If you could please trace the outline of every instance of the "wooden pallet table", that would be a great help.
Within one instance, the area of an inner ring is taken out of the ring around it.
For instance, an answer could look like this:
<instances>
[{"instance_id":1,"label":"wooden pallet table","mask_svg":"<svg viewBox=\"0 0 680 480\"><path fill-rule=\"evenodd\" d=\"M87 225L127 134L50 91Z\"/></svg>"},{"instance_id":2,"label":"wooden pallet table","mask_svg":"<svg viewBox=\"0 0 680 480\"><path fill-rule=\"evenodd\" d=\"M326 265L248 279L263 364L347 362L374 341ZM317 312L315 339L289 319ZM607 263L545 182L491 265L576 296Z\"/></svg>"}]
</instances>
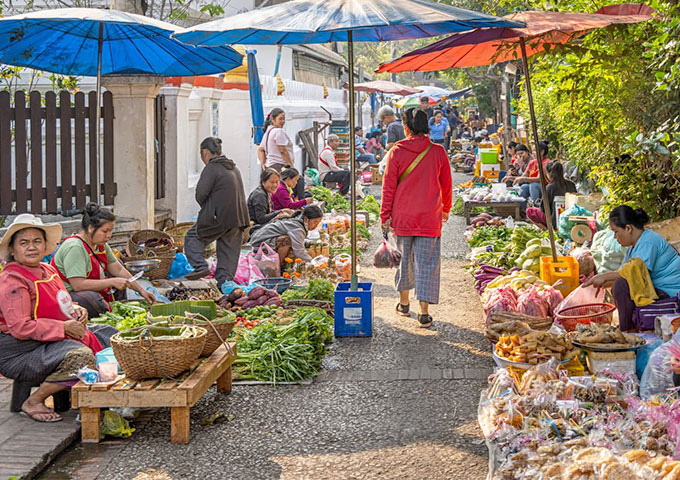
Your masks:
<instances>
[{"instance_id":1,"label":"wooden pallet table","mask_svg":"<svg viewBox=\"0 0 680 480\"><path fill-rule=\"evenodd\" d=\"M464 203L464 213L466 221L466 224L470 224L471 209L477 207L492 207L495 213L496 211L503 209L513 210L513 217L518 220L521 219L521 206L523 202L519 201L512 202L484 202L468 201Z\"/></svg>"},{"instance_id":2,"label":"wooden pallet table","mask_svg":"<svg viewBox=\"0 0 680 480\"><path fill-rule=\"evenodd\" d=\"M229 353L225 345L221 345L210 357L198 359L181 380L153 379L137 381L126 378L110 384L96 384L88 385L80 382L72 388L72 407L80 409L82 429L81 436L83 443L98 443L100 439L100 409L114 407L131 407L136 408L167 407L171 408L171 443L186 444L190 440L190 408L195 405L204 393L216 382L218 391L229 393L232 387L232 365L236 357L236 345L232 342L233 355Z\"/></svg>"}]
</instances>

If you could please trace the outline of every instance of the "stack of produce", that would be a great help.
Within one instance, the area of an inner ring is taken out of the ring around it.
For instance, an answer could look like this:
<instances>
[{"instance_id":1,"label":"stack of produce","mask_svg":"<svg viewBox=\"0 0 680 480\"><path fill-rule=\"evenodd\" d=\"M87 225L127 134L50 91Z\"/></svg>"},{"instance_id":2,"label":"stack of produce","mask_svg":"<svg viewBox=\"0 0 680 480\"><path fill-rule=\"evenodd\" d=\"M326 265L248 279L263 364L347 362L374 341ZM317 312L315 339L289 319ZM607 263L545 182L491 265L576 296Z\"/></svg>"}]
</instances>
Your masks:
<instances>
[{"instance_id":1,"label":"stack of produce","mask_svg":"<svg viewBox=\"0 0 680 480\"><path fill-rule=\"evenodd\" d=\"M555 310L563 298L562 294L532 273L525 270L511 272L511 274L497 277L488 283L482 295L486 317L492 312L503 311L516 312L535 317L544 318L554 316Z\"/></svg>"},{"instance_id":2,"label":"stack of produce","mask_svg":"<svg viewBox=\"0 0 680 480\"><path fill-rule=\"evenodd\" d=\"M470 227L475 228L485 226L504 226L505 223L502 217L497 216L493 216L488 213L480 213L475 217L471 219L470 223Z\"/></svg>"},{"instance_id":3,"label":"stack of produce","mask_svg":"<svg viewBox=\"0 0 680 480\"><path fill-rule=\"evenodd\" d=\"M495 279L500 276L504 276L508 274L507 270L486 264L480 264L474 276L475 278L475 287L478 293L481 295L489 284Z\"/></svg>"},{"instance_id":4,"label":"stack of produce","mask_svg":"<svg viewBox=\"0 0 680 480\"><path fill-rule=\"evenodd\" d=\"M547 240L543 240L539 238L535 238L528 241L525 249L515 261L516 266L525 270L538 274L540 269L540 258L543 256L552 256L552 251Z\"/></svg>"},{"instance_id":5,"label":"stack of produce","mask_svg":"<svg viewBox=\"0 0 680 480\"><path fill-rule=\"evenodd\" d=\"M283 293L282 300L286 303L295 300L313 300L329 302L333 302L335 287L333 283L324 279L312 279L306 288L302 289L290 289Z\"/></svg>"},{"instance_id":6,"label":"stack of produce","mask_svg":"<svg viewBox=\"0 0 680 480\"><path fill-rule=\"evenodd\" d=\"M358 210L366 211L368 212L372 222L377 220L380 215L381 206L379 202L375 198L373 195L367 195L357 206Z\"/></svg>"},{"instance_id":7,"label":"stack of produce","mask_svg":"<svg viewBox=\"0 0 680 480\"><path fill-rule=\"evenodd\" d=\"M314 199L319 201L324 202L326 211L345 212L349 211L350 205L346 198L339 194L335 194L328 188L320 186L315 186L309 189L309 191L312 195Z\"/></svg>"},{"instance_id":8,"label":"stack of produce","mask_svg":"<svg viewBox=\"0 0 680 480\"><path fill-rule=\"evenodd\" d=\"M535 365L553 358L559 362L569 360L575 356L577 352L567 335L556 334L544 331L529 331L522 335L518 334L502 334L495 347L495 352L498 357L504 359L514 362L534 364Z\"/></svg>"},{"instance_id":9,"label":"stack of produce","mask_svg":"<svg viewBox=\"0 0 680 480\"><path fill-rule=\"evenodd\" d=\"M333 319L321 309L305 307L295 310L296 316L288 323L264 322L245 332L238 342L238 358L234 361L235 371L241 380L256 380L274 383L302 381L314 377L318 372L325 350L325 345L333 339L332 327Z\"/></svg>"},{"instance_id":10,"label":"stack of produce","mask_svg":"<svg viewBox=\"0 0 680 480\"><path fill-rule=\"evenodd\" d=\"M280 307L273 305L269 306L258 306L250 308L246 310L240 310L235 312L236 318L236 327L244 327L250 329L261 323L278 317L283 311Z\"/></svg>"},{"instance_id":11,"label":"stack of produce","mask_svg":"<svg viewBox=\"0 0 680 480\"><path fill-rule=\"evenodd\" d=\"M492 247L492 251L500 252L506 250L510 242L512 230L503 226L482 226L465 233L468 238L468 242L471 248L486 247Z\"/></svg>"},{"instance_id":12,"label":"stack of produce","mask_svg":"<svg viewBox=\"0 0 680 480\"><path fill-rule=\"evenodd\" d=\"M532 240L538 238L546 238L546 232L544 232L532 225L516 225L513 230L510 239L512 243L510 254L515 260L522 254L527 247L527 243Z\"/></svg>"},{"instance_id":13,"label":"stack of produce","mask_svg":"<svg viewBox=\"0 0 680 480\"><path fill-rule=\"evenodd\" d=\"M111 325L120 331L128 330L134 328L147 324L147 308L144 302L124 302L114 301L110 303L111 311L104 313L98 317L90 320L90 322L94 323Z\"/></svg>"},{"instance_id":14,"label":"stack of produce","mask_svg":"<svg viewBox=\"0 0 680 480\"><path fill-rule=\"evenodd\" d=\"M274 290L267 289L261 286L254 287L246 294L244 290L240 288L236 288L227 295L222 296L216 303L224 309L234 311L246 310L253 307L262 306L281 306L281 299L278 293Z\"/></svg>"},{"instance_id":15,"label":"stack of produce","mask_svg":"<svg viewBox=\"0 0 680 480\"><path fill-rule=\"evenodd\" d=\"M578 324L575 332L570 332L570 337L572 341L580 344L585 347L614 349L627 348L643 345L646 343L642 337L621 332L618 327L607 324L589 323L591 324Z\"/></svg>"},{"instance_id":16,"label":"stack of produce","mask_svg":"<svg viewBox=\"0 0 680 480\"><path fill-rule=\"evenodd\" d=\"M495 344L500 338L504 334L512 335L516 334L521 336L532 331L547 331L553 324L552 318L540 318L512 312L493 312L487 319L487 327L485 336Z\"/></svg>"}]
</instances>

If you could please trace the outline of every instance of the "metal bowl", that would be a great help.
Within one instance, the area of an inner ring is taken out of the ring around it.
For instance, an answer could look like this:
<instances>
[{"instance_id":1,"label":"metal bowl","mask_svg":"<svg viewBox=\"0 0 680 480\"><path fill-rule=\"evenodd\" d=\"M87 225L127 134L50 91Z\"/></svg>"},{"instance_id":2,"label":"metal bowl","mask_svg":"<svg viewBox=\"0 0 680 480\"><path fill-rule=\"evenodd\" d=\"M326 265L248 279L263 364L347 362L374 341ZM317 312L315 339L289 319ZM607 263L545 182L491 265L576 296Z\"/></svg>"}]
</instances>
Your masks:
<instances>
[{"instance_id":1,"label":"metal bowl","mask_svg":"<svg viewBox=\"0 0 680 480\"><path fill-rule=\"evenodd\" d=\"M149 272L154 270L160 266L162 260L156 259L148 259L146 260L142 260L130 261L125 263L125 267L130 271L135 273L142 272Z\"/></svg>"}]
</instances>

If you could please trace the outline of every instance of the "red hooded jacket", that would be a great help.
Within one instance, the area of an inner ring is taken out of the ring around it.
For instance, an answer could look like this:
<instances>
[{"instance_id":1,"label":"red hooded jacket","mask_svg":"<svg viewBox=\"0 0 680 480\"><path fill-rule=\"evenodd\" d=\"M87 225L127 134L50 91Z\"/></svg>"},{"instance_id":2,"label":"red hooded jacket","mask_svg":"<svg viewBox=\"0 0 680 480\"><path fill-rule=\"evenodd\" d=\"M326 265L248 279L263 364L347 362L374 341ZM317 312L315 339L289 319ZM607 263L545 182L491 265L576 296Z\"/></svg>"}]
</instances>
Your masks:
<instances>
[{"instance_id":1,"label":"red hooded jacket","mask_svg":"<svg viewBox=\"0 0 680 480\"><path fill-rule=\"evenodd\" d=\"M429 151L417 166L402 182L398 183L398 179L414 160L427 146L430 141L428 137L421 135L413 135L396 143L388 154L387 165L383 181L381 215L382 224L391 219L391 226L398 236L441 237L442 211L449 212L452 206L452 180L449 160L445 150L441 145L433 144Z\"/></svg>"}]
</instances>

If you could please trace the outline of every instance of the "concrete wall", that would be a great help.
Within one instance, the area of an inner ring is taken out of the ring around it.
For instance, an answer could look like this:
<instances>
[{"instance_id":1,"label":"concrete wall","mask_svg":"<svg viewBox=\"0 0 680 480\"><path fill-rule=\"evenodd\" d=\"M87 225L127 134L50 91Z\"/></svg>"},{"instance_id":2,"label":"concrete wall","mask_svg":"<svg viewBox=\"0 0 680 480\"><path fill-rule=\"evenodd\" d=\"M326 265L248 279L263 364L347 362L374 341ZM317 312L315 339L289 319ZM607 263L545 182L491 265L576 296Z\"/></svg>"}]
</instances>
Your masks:
<instances>
[{"instance_id":1,"label":"concrete wall","mask_svg":"<svg viewBox=\"0 0 680 480\"><path fill-rule=\"evenodd\" d=\"M235 161L242 174L247 194L258 185L260 170L257 157L257 146L252 143L249 94L247 90L226 90L182 85L161 87L160 93L165 95L166 113L166 198L156 202L157 208L171 209L177 222L191 221L199 209L194 197L196 184L203 166L199 157L199 146L202 139L213 134L223 139L223 153ZM322 87L284 79L286 90L282 96L276 96L276 78L262 74L260 78L263 88L263 100L265 115L276 106L285 110L287 119L285 129L294 143L294 155L297 168L302 169L302 149L296 137L297 132L311 127L314 121L327 121L329 116L319 107L322 106L331 112L334 120L347 120L346 91L328 88L329 96L324 100ZM260 62L261 51L258 46L258 71L267 67L268 61Z\"/></svg>"}]
</instances>

